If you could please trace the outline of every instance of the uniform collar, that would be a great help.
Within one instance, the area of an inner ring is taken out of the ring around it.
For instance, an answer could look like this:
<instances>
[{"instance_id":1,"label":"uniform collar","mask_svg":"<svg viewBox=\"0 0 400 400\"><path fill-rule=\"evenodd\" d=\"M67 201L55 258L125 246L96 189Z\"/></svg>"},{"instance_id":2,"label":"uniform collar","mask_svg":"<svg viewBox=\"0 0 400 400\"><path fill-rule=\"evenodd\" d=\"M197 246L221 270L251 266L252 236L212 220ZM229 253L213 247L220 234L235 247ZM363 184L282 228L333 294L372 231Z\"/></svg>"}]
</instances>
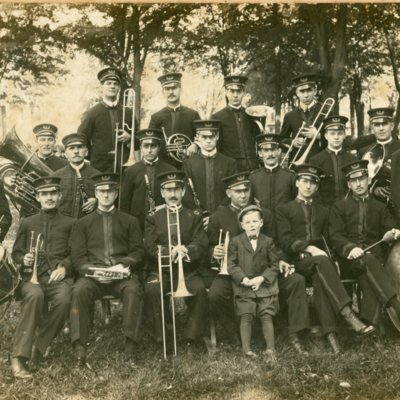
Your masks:
<instances>
[{"instance_id":1,"label":"uniform collar","mask_svg":"<svg viewBox=\"0 0 400 400\"><path fill-rule=\"evenodd\" d=\"M102 101L107 107L111 108L115 108L118 104L119 100L119 96L117 96L116 100L112 102L104 98L102 98Z\"/></svg>"},{"instance_id":2,"label":"uniform collar","mask_svg":"<svg viewBox=\"0 0 400 400\"><path fill-rule=\"evenodd\" d=\"M264 168L270 172L274 172L278 169L279 165L279 164L278 162L275 166L271 167L267 166L264 164Z\"/></svg>"},{"instance_id":3,"label":"uniform collar","mask_svg":"<svg viewBox=\"0 0 400 400\"><path fill-rule=\"evenodd\" d=\"M366 195L362 197L354 195L353 193L351 196L354 200L355 200L359 202L364 202L368 201L370 197L369 198L369 194Z\"/></svg>"},{"instance_id":4,"label":"uniform collar","mask_svg":"<svg viewBox=\"0 0 400 400\"><path fill-rule=\"evenodd\" d=\"M153 166L157 164L159 160L158 156L153 162L150 162L146 160L143 158L142 160L144 164L149 166Z\"/></svg>"},{"instance_id":5,"label":"uniform collar","mask_svg":"<svg viewBox=\"0 0 400 400\"><path fill-rule=\"evenodd\" d=\"M337 155L342 153L342 148L338 150L330 149L328 146L326 149L328 153Z\"/></svg>"},{"instance_id":6,"label":"uniform collar","mask_svg":"<svg viewBox=\"0 0 400 400\"><path fill-rule=\"evenodd\" d=\"M116 209L114 205L110 210L106 211L102 210L99 208L97 208L96 212L101 215L111 215L115 213L116 211Z\"/></svg>"},{"instance_id":7,"label":"uniform collar","mask_svg":"<svg viewBox=\"0 0 400 400\"><path fill-rule=\"evenodd\" d=\"M241 208L239 208L235 206L231 203L230 202L229 207L230 209L237 214L243 209Z\"/></svg>"},{"instance_id":8,"label":"uniform collar","mask_svg":"<svg viewBox=\"0 0 400 400\"><path fill-rule=\"evenodd\" d=\"M183 207L181 203L179 206L177 206L178 211L181 211L182 207ZM171 206L170 208L167 204L166 208L167 210L171 210Z\"/></svg>"},{"instance_id":9,"label":"uniform collar","mask_svg":"<svg viewBox=\"0 0 400 400\"><path fill-rule=\"evenodd\" d=\"M82 169L85 165L85 161L83 161L80 165L76 166L75 166L70 163L69 164L70 168L78 173L78 172L82 170Z\"/></svg>"},{"instance_id":10,"label":"uniform collar","mask_svg":"<svg viewBox=\"0 0 400 400\"><path fill-rule=\"evenodd\" d=\"M394 139L390 138L388 140L381 142L383 141L378 141L377 139L376 143L381 145L384 146L390 144L393 140Z\"/></svg>"},{"instance_id":11,"label":"uniform collar","mask_svg":"<svg viewBox=\"0 0 400 400\"><path fill-rule=\"evenodd\" d=\"M202 149L200 151L201 156L203 156L205 158L215 158L215 157L217 153L217 149L216 148L210 152L207 152Z\"/></svg>"},{"instance_id":12,"label":"uniform collar","mask_svg":"<svg viewBox=\"0 0 400 400\"><path fill-rule=\"evenodd\" d=\"M305 104L299 103L299 107L303 112L307 112L306 111L311 109L316 103L316 102L314 99L307 107Z\"/></svg>"},{"instance_id":13,"label":"uniform collar","mask_svg":"<svg viewBox=\"0 0 400 400\"><path fill-rule=\"evenodd\" d=\"M44 157L38 153L37 154L38 158L40 158L42 160L48 160L54 156L54 153L53 153L50 155L46 157Z\"/></svg>"},{"instance_id":14,"label":"uniform collar","mask_svg":"<svg viewBox=\"0 0 400 400\"><path fill-rule=\"evenodd\" d=\"M181 107L181 104L176 105L178 106L172 107L168 105L167 104L167 108L171 111L175 111L174 112L178 111Z\"/></svg>"},{"instance_id":15,"label":"uniform collar","mask_svg":"<svg viewBox=\"0 0 400 400\"><path fill-rule=\"evenodd\" d=\"M58 215L58 208L54 208L56 209L46 210L41 210L40 212L42 215L49 216L51 217L56 215L57 213Z\"/></svg>"},{"instance_id":16,"label":"uniform collar","mask_svg":"<svg viewBox=\"0 0 400 400\"><path fill-rule=\"evenodd\" d=\"M300 204L309 205L310 205L314 202L313 201L312 199L308 200L305 200L298 197L296 197L295 201Z\"/></svg>"},{"instance_id":17,"label":"uniform collar","mask_svg":"<svg viewBox=\"0 0 400 400\"><path fill-rule=\"evenodd\" d=\"M240 106L242 105L236 106L235 106L228 104L228 107L233 110L236 111L240 111L242 107Z\"/></svg>"}]
</instances>

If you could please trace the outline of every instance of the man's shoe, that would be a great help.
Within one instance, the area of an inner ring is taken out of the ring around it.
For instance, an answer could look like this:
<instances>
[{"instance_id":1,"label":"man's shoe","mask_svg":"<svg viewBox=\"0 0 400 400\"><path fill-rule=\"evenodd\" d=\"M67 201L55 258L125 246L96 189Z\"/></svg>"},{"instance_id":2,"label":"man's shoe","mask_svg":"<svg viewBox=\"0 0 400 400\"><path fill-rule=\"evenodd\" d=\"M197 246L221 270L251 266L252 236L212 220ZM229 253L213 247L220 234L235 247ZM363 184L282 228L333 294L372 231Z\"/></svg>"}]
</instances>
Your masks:
<instances>
[{"instance_id":1,"label":"man's shoe","mask_svg":"<svg viewBox=\"0 0 400 400\"><path fill-rule=\"evenodd\" d=\"M309 354L303 347L297 333L293 333L289 335L289 342L295 351L300 355L304 356L308 356Z\"/></svg>"},{"instance_id":2,"label":"man's shoe","mask_svg":"<svg viewBox=\"0 0 400 400\"><path fill-rule=\"evenodd\" d=\"M86 347L78 343L77 342L74 346L77 359L80 364L85 365L86 363Z\"/></svg>"},{"instance_id":3,"label":"man's shoe","mask_svg":"<svg viewBox=\"0 0 400 400\"><path fill-rule=\"evenodd\" d=\"M33 378L32 374L29 373L26 368L25 363L20 357L15 357L11 358L11 366L14 378L18 379L29 380Z\"/></svg>"},{"instance_id":4,"label":"man's shoe","mask_svg":"<svg viewBox=\"0 0 400 400\"><path fill-rule=\"evenodd\" d=\"M31 362L36 366L38 366L44 361L44 357L42 353L36 348L38 347L34 347L31 358Z\"/></svg>"},{"instance_id":5,"label":"man's shoe","mask_svg":"<svg viewBox=\"0 0 400 400\"><path fill-rule=\"evenodd\" d=\"M250 351L244 352L245 357L249 358L253 358L253 359L258 357L257 354L256 355L253 351L249 350Z\"/></svg>"},{"instance_id":6,"label":"man's shoe","mask_svg":"<svg viewBox=\"0 0 400 400\"><path fill-rule=\"evenodd\" d=\"M334 354L337 355L339 355L341 351L340 348L339 344L337 340L336 335L334 332L332 332L328 334L327 333L326 338L327 340L332 349Z\"/></svg>"},{"instance_id":7,"label":"man's shoe","mask_svg":"<svg viewBox=\"0 0 400 400\"><path fill-rule=\"evenodd\" d=\"M375 331L375 327L371 325L367 326L358 318L350 307L346 306L341 312L341 314L347 323L348 323L352 330L354 330L359 336L363 336L371 334Z\"/></svg>"}]
</instances>

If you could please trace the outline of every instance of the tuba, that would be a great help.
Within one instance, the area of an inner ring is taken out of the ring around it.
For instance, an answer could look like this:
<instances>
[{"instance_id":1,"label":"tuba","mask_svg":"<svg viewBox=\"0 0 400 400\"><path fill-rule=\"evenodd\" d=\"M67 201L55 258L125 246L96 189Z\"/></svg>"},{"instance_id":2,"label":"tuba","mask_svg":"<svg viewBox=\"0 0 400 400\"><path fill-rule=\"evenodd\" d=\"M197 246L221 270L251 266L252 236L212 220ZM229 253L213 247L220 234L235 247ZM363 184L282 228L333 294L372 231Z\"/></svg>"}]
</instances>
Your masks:
<instances>
[{"instance_id":1,"label":"tuba","mask_svg":"<svg viewBox=\"0 0 400 400\"><path fill-rule=\"evenodd\" d=\"M248 115L252 117L259 128L261 134L266 133L275 133L275 125L276 117L275 110L271 107L263 105L255 105L247 107L245 111Z\"/></svg>"}]
</instances>

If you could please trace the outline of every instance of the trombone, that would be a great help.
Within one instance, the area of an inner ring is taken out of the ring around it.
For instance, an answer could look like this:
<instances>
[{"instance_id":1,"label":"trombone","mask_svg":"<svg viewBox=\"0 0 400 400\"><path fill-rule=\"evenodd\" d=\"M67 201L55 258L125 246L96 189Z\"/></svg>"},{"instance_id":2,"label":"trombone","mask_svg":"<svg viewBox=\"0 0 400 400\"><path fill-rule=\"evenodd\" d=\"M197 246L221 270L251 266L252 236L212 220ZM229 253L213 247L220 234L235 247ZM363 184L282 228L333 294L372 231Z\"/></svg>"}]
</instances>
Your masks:
<instances>
[{"instance_id":1,"label":"trombone","mask_svg":"<svg viewBox=\"0 0 400 400\"><path fill-rule=\"evenodd\" d=\"M163 269L168 269L169 273L170 283L171 307L172 317L173 334L174 356L178 355L177 354L176 326L174 298L194 296L188 290L186 286L183 267L182 255L180 251L181 245L181 238L179 214L179 210L177 206L166 206L167 216L168 240L168 254L163 254L161 245L158 246L158 267L161 298L161 309L162 327L164 360L167 356L166 327L165 314L164 293L163 290ZM176 292L174 291L173 274L173 268L172 249L174 246L171 231L172 227L176 227L176 232L177 240L176 246L178 249L178 257L176 261L178 265L178 280Z\"/></svg>"}]
</instances>

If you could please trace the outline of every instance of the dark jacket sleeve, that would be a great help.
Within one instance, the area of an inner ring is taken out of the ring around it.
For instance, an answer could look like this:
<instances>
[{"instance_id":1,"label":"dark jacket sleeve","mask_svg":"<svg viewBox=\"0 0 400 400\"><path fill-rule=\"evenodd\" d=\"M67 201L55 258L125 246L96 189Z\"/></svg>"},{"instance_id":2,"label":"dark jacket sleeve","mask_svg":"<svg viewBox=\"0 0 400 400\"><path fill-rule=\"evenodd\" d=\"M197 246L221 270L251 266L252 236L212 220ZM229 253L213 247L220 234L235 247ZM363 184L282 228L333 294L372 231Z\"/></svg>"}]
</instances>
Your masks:
<instances>
[{"instance_id":1,"label":"dark jacket sleeve","mask_svg":"<svg viewBox=\"0 0 400 400\"><path fill-rule=\"evenodd\" d=\"M120 261L125 267L129 265L132 272L138 271L139 268L143 265L144 257L144 252L143 239L140 227L139 222L136 218L132 216L129 226L129 251L128 255L120 260Z\"/></svg>"},{"instance_id":2,"label":"dark jacket sleeve","mask_svg":"<svg viewBox=\"0 0 400 400\"><path fill-rule=\"evenodd\" d=\"M207 256L208 246L209 245L208 238L203 226L203 222L201 214L196 214L194 222L192 238L191 242L186 246L188 250L188 255L191 261L192 262L196 262L200 261Z\"/></svg>"},{"instance_id":3,"label":"dark jacket sleeve","mask_svg":"<svg viewBox=\"0 0 400 400\"><path fill-rule=\"evenodd\" d=\"M0 192L0 216L1 220L0 225L0 241L1 243L8 232L8 231L12 223L12 216L9 207L8 201L4 193L4 187L2 182L1 181Z\"/></svg>"},{"instance_id":4,"label":"dark jacket sleeve","mask_svg":"<svg viewBox=\"0 0 400 400\"><path fill-rule=\"evenodd\" d=\"M277 249L272 239L268 240L267 253L267 268L263 272L261 276L265 277L264 278L264 283L270 286L276 281L276 279L280 272L278 262L280 257Z\"/></svg>"},{"instance_id":5,"label":"dark jacket sleeve","mask_svg":"<svg viewBox=\"0 0 400 400\"><path fill-rule=\"evenodd\" d=\"M132 175L129 170L125 170L123 174L122 182L121 187L121 193L120 210L126 213L130 214L131 203L133 196L135 188L135 183Z\"/></svg>"},{"instance_id":6,"label":"dark jacket sleeve","mask_svg":"<svg viewBox=\"0 0 400 400\"><path fill-rule=\"evenodd\" d=\"M77 271L79 275L84 276L87 272L89 267L94 267L95 265L89 262L87 255L87 241L86 226L80 222L83 220L78 220L74 225L71 243L71 256L73 268Z\"/></svg>"},{"instance_id":7,"label":"dark jacket sleeve","mask_svg":"<svg viewBox=\"0 0 400 400\"><path fill-rule=\"evenodd\" d=\"M26 236L28 231L24 220L22 220L17 232L16 239L15 239L12 251L12 258L14 262L17 266L19 268L23 268L24 266L23 261L24 257L27 252L26 244L27 242L27 236Z\"/></svg>"},{"instance_id":8,"label":"dark jacket sleeve","mask_svg":"<svg viewBox=\"0 0 400 400\"><path fill-rule=\"evenodd\" d=\"M148 215L145 220L145 247L146 253L153 261L157 259L158 251L157 240L157 236L155 220L154 216L150 215Z\"/></svg>"},{"instance_id":9,"label":"dark jacket sleeve","mask_svg":"<svg viewBox=\"0 0 400 400\"><path fill-rule=\"evenodd\" d=\"M93 117L91 112L90 111L92 110L87 110L83 115L81 119L81 123L78 128L77 132L85 135L87 139L87 145L90 151L92 137L93 131Z\"/></svg>"},{"instance_id":10,"label":"dark jacket sleeve","mask_svg":"<svg viewBox=\"0 0 400 400\"><path fill-rule=\"evenodd\" d=\"M239 285L246 276L246 275L242 269L239 265L239 243L237 239L233 238L229 243L228 254L228 271L232 278L235 283Z\"/></svg>"}]
</instances>

